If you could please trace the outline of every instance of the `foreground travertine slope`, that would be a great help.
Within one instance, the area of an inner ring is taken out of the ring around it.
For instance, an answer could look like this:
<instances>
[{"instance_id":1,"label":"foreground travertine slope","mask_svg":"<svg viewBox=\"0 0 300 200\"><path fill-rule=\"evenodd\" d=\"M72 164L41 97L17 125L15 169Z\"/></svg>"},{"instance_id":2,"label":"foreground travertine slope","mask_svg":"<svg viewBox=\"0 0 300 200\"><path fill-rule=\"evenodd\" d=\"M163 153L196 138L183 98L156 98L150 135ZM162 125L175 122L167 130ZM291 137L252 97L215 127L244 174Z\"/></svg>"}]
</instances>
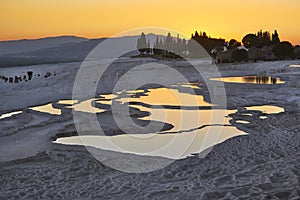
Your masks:
<instances>
[{"instance_id":1,"label":"foreground travertine slope","mask_svg":"<svg viewBox=\"0 0 300 200\"><path fill-rule=\"evenodd\" d=\"M230 139L225 142L214 147L212 151L203 159L196 156L177 161L164 169L144 174L131 174L119 172L103 165L92 157L83 147L64 146L57 146L51 156L44 153L30 158L1 164L1 170L0 175L2 179L1 184L1 198L6 199L24 197L30 199L34 198L63 199L83 198L102 199L162 199L166 198L177 199L216 199L228 197L230 199L295 199L299 198L299 157L299 140L299 114L293 113L284 113L267 118L263 123L253 119L250 124L238 127L250 133L249 135Z\"/></svg>"},{"instance_id":2,"label":"foreground travertine slope","mask_svg":"<svg viewBox=\"0 0 300 200\"><path fill-rule=\"evenodd\" d=\"M272 62L230 65L218 66L223 76L260 75L270 75L281 78L287 84L279 85L269 85L251 86L240 84L225 84L228 108L239 109L233 114L231 123L249 135L235 137L215 146L205 157L195 156L176 161L170 166L153 172L141 174L133 174L120 172L105 166L89 154L84 147L52 144L51 140L59 137L72 135L76 134L70 111L66 110L66 114L61 116L53 116L29 110L5 120L0 121L1 162L0 167L1 186L0 199L7 199L25 198L30 199L74 199L78 198L105 199L230 199L297 199L300 195L299 180L300 162L299 114L300 98L300 71L296 68L290 68L286 65L292 63L298 63L299 61ZM11 111L22 110L30 106L39 105L64 99L69 99L72 89L72 82L80 63L67 63L69 64L33 66L26 68L0 69L2 74L25 73L29 69L40 75L25 83L19 84L1 84L1 112L5 113ZM260 112L252 113L251 117L240 114L247 111L240 108L247 106L267 104L280 106L286 109L284 113L273 114L264 119L259 118ZM119 64L123 67L133 62L149 62L144 60L135 60ZM239 119L248 120L250 124L241 124L234 122ZM208 92L204 88L203 94L209 101ZM4 162L14 156L21 159ZM51 71L51 76L45 79L44 75ZM113 152L102 151L104 156Z\"/></svg>"}]
</instances>

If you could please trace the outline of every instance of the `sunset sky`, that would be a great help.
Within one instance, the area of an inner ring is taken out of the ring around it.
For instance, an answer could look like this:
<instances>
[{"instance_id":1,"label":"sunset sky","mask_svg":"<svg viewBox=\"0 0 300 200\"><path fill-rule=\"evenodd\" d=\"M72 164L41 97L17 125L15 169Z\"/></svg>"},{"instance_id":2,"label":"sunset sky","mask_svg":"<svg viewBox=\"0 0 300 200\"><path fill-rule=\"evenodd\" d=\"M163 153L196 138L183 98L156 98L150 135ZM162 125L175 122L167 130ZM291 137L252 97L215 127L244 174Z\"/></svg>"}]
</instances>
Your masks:
<instances>
[{"instance_id":1,"label":"sunset sky","mask_svg":"<svg viewBox=\"0 0 300 200\"><path fill-rule=\"evenodd\" d=\"M191 0L182 1L170 0L154 0L150 1L142 0L0 0L0 40L26 39L38 38L50 36L71 35L81 36L90 38L107 37L129 29L144 27L159 27L172 29L181 32L189 37L196 30L201 31L205 31L213 37L221 37L227 39L235 38L240 41L246 33L255 32L261 29L273 32L274 28L278 30L281 40L288 40L295 44L300 44L300 18L299 14L300 6L300 0L253 0L249 1L233 0L215 0L211 1Z\"/></svg>"}]
</instances>

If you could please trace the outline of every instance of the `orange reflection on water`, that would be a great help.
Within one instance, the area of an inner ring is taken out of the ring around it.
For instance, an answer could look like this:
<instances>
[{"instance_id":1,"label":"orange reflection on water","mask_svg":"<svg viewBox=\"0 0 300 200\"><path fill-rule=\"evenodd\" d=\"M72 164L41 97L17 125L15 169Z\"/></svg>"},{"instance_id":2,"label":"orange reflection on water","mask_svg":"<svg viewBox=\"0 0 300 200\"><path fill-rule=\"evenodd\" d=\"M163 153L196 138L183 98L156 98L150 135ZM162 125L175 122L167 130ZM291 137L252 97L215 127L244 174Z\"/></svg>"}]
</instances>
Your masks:
<instances>
[{"instance_id":1,"label":"orange reflection on water","mask_svg":"<svg viewBox=\"0 0 300 200\"><path fill-rule=\"evenodd\" d=\"M175 89L163 88L158 88L156 89L149 89L149 93L148 91L145 96L140 96L138 99L139 102L142 102L146 104L153 105L161 105L180 106L211 106L213 105L205 101L202 95L198 95L187 93L182 93ZM124 98L119 100L123 103L133 101L137 101L137 97L127 97L129 98Z\"/></svg>"},{"instance_id":2,"label":"orange reflection on water","mask_svg":"<svg viewBox=\"0 0 300 200\"><path fill-rule=\"evenodd\" d=\"M270 76L247 76L243 77L231 77L213 78L209 79L215 81L220 81L230 83L242 83L259 84L284 84L285 82L281 80L279 79L281 78L274 78Z\"/></svg>"}]
</instances>

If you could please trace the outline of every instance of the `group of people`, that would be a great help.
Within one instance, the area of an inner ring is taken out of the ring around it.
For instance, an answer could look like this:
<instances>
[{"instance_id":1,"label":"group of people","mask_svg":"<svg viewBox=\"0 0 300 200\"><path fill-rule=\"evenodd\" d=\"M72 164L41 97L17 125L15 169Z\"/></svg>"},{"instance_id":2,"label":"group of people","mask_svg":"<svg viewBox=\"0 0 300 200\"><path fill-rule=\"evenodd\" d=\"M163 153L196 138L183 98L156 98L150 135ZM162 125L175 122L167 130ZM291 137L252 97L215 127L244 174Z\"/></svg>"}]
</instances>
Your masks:
<instances>
[{"instance_id":1,"label":"group of people","mask_svg":"<svg viewBox=\"0 0 300 200\"><path fill-rule=\"evenodd\" d=\"M33 72L31 71L27 71L27 75L19 76L9 77L3 76L5 75L0 75L0 79L4 80L6 82L13 83L17 83L19 82L31 80L33 76ZM39 73L38 76L40 76Z\"/></svg>"},{"instance_id":2,"label":"group of people","mask_svg":"<svg viewBox=\"0 0 300 200\"><path fill-rule=\"evenodd\" d=\"M27 71L27 75L23 75L19 76L9 77L2 75L0 75L0 79L4 80L4 82L9 83L18 83L24 81L26 82L32 80L33 76L33 71ZM45 76L43 77L47 78L51 76L52 74L51 72L47 72ZM40 74L36 74L35 76L40 76ZM55 72L54 75L56 75Z\"/></svg>"}]
</instances>

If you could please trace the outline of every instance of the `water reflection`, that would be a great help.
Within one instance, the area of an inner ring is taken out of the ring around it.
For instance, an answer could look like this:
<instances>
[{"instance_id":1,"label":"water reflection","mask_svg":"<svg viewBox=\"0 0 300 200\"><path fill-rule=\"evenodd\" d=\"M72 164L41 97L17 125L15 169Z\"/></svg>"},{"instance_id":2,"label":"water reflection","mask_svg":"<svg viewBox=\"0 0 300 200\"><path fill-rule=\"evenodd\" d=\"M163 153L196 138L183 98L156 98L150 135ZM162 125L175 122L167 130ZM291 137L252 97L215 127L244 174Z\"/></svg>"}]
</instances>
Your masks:
<instances>
[{"instance_id":1,"label":"water reflection","mask_svg":"<svg viewBox=\"0 0 300 200\"><path fill-rule=\"evenodd\" d=\"M149 89L148 92L144 93L146 95L134 95L126 97L121 97L121 98L116 101L118 101L122 103L127 103L133 101L137 101L141 102L145 104L154 105L159 105L164 106L162 105L177 106L211 106L213 105L205 101L202 95L198 95L187 93L181 93L179 90L167 88L157 88L155 89Z\"/></svg>"},{"instance_id":2,"label":"water reflection","mask_svg":"<svg viewBox=\"0 0 300 200\"><path fill-rule=\"evenodd\" d=\"M166 132L186 132L189 130L206 125L213 125L211 124L220 125L229 125L230 118L225 117L237 110L223 110L215 109L205 110L201 110L167 109L158 109L146 108L142 106L134 106L142 111L146 111L151 113L151 115L140 119L147 120L162 121L173 125L174 127L170 130Z\"/></svg>"},{"instance_id":3,"label":"water reflection","mask_svg":"<svg viewBox=\"0 0 300 200\"><path fill-rule=\"evenodd\" d=\"M75 110L75 111L79 111L89 113L101 113L105 111L105 109L103 109L97 108L92 105L94 101L99 101L102 99L98 98L92 98L94 99L89 99L72 105L70 106L66 106L66 108L71 108Z\"/></svg>"},{"instance_id":4,"label":"water reflection","mask_svg":"<svg viewBox=\"0 0 300 200\"><path fill-rule=\"evenodd\" d=\"M279 113L284 112L284 108L276 106L268 105L264 105L262 106L254 106L246 107L247 110L254 110L263 112L265 114L275 114Z\"/></svg>"},{"instance_id":5,"label":"water reflection","mask_svg":"<svg viewBox=\"0 0 300 200\"><path fill-rule=\"evenodd\" d=\"M141 136L136 135L100 136L79 136L63 138L59 138L56 142L57 143L72 145L83 145L83 144L101 149L115 151L125 153L131 153L140 155L157 156L173 159L181 159L196 153L198 153L218 143L220 143L228 139L236 136L246 134L233 127L217 127L206 127L202 129L188 133L174 134L150 134L145 141L142 134Z\"/></svg>"},{"instance_id":6,"label":"water reflection","mask_svg":"<svg viewBox=\"0 0 300 200\"><path fill-rule=\"evenodd\" d=\"M251 123L245 120L237 120L234 122L244 124L248 124Z\"/></svg>"},{"instance_id":7,"label":"water reflection","mask_svg":"<svg viewBox=\"0 0 300 200\"><path fill-rule=\"evenodd\" d=\"M102 94L97 98L88 99L80 102L76 100L61 100L56 103L68 108L87 113L101 113L109 109L113 102L117 103L123 106L129 106L151 114L148 116L139 117L140 120L165 122L174 125L172 129L165 131L158 131L159 134L148 134L144 135L138 134L132 134L112 136L84 136L60 138L56 141L57 143L82 145L82 144L108 150L126 153L132 153L141 155L160 156L175 159L181 159L193 154L198 153L216 144L236 136L244 135L245 133L232 126L229 121L233 119L229 115L238 111L236 110L214 109L215 106L205 101L203 96L185 92L181 92L180 87L189 87L193 89L199 86L194 84L180 83L177 89L171 88L161 88L140 90L124 91L117 92L113 94ZM255 110L260 111L264 114L272 114L284 112L284 109L276 106L268 105L262 106L254 106L246 107L246 110ZM53 108L52 103L44 105L30 108L30 109L55 115L62 115L61 109ZM252 122L241 119L235 119L235 123L242 123L246 125ZM105 109L95 108L94 102L106 105ZM21 111L4 114L0 118L8 117ZM252 116L251 112L246 112L241 115ZM263 120L266 116L263 115L259 117ZM266 78L263 82L269 82ZM247 79L248 81L253 79Z\"/></svg>"},{"instance_id":8,"label":"water reflection","mask_svg":"<svg viewBox=\"0 0 300 200\"><path fill-rule=\"evenodd\" d=\"M1 115L0 118L1 119L7 118L17 114L22 113L22 111L16 111L14 112L6 113Z\"/></svg>"},{"instance_id":9,"label":"water reflection","mask_svg":"<svg viewBox=\"0 0 300 200\"><path fill-rule=\"evenodd\" d=\"M293 67L299 68L300 66L300 64L293 64L288 66Z\"/></svg>"},{"instance_id":10,"label":"water reflection","mask_svg":"<svg viewBox=\"0 0 300 200\"><path fill-rule=\"evenodd\" d=\"M200 87L201 83L197 82L182 82L184 83L180 83L172 86L177 86L190 88L195 89L200 89Z\"/></svg>"},{"instance_id":11,"label":"water reflection","mask_svg":"<svg viewBox=\"0 0 300 200\"><path fill-rule=\"evenodd\" d=\"M224 141L229 138L246 134L230 125L228 114L235 112L237 110L205 109L199 109L199 107L214 106L205 101L203 96L187 93L183 93L176 89L164 88L151 89L132 91L124 91L112 94L101 95L101 99L92 99L97 102L110 104L114 101L121 104L136 102L141 104L131 105L131 107L137 108L141 111L145 111L150 113L150 115L139 119L143 120L164 122L175 126L170 130L166 131L162 134L148 134L146 135L132 134L113 136L84 136L61 138L56 141L57 143L93 146L98 148L126 153L132 153L141 155L160 156L175 159L181 159L194 153L198 153L216 144ZM193 109L186 110L181 108L185 106L193 107ZM185 83L185 87L189 87L193 88L196 87ZM163 105L170 108L161 107Z\"/></svg>"},{"instance_id":12,"label":"water reflection","mask_svg":"<svg viewBox=\"0 0 300 200\"><path fill-rule=\"evenodd\" d=\"M58 104L67 105L72 105L79 102L77 101L79 100L60 100L56 103Z\"/></svg>"},{"instance_id":13,"label":"water reflection","mask_svg":"<svg viewBox=\"0 0 300 200\"><path fill-rule=\"evenodd\" d=\"M199 153L207 148L236 136L244 135L245 133L232 126L229 121L233 118L227 117L231 114L237 112L237 110L214 109L213 105L205 101L202 95L198 95L187 93L183 93L176 89L164 88L131 91L123 91L112 94L101 95L100 98L88 100L85 102L89 107L93 101L109 105L114 101L121 104L129 103L131 107L137 108L141 111L150 112L149 116L138 118L142 120L163 122L174 125L172 129L162 132L157 132L161 134L148 134L146 135L132 134L112 136L81 136L60 138L55 142L64 144L83 145L91 146L102 149L126 153L132 153L141 155L160 156L175 159L179 159L184 158L195 153ZM283 108L269 105L263 106L254 106L246 107L247 110L258 110L266 114L271 114L283 112ZM234 120L237 123L249 124L250 122L240 119ZM243 115L252 116L252 113L243 113ZM192 107L194 109L184 109L184 106ZM208 105L209 109L200 109ZM133 101L137 104L132 105Z\"/></svg>"},{"instance_id":14,"label":"water reflection","mask_svg":"<svg viewBox=\"0 0 300 200\"><path fill-rule=\"evenodd\" d=\"M259 84L284 84L285 82L280 80L280 78L274 78L270 76L247 76L243 77L228 77L216 78L212 78L209 80L218 81L219 81L231 83L242 83Z\"/></svg>"},{"instance_id":15,"label":"water reflection","mask_svg":"<svg viewBox=\"0 0 300 200\"><path fill-rule=\"evenodd\" d=\"M51 103L44 105L40 106L32 107L29 109L33 110L46 113L56 115L61 115L61 110L56 108L53 108L52 103Z\"/></svg>"}]
</instances>

